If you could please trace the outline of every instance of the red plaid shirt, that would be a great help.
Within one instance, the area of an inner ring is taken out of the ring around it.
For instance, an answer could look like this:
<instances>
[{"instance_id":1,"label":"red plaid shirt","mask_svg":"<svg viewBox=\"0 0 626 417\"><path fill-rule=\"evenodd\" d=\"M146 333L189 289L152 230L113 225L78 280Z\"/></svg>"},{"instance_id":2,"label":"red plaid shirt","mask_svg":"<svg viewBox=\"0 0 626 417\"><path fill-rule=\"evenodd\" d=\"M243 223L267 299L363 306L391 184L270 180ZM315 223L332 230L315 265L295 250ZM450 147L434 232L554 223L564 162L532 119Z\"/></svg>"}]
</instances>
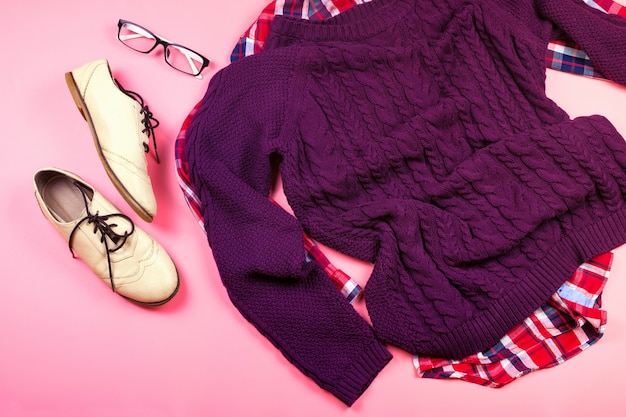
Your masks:
<instances>
[{"instance_id":1,"label":"red plaid shirt","mask_svg":"<svg viewBox=\"0 0 626 417\"><path fill-rule=\"evenodd\" d=\"M429 378L454 378L492 387L500 387L532 371L555 366L583 351L602 337L606 322L606 312L601 309L600 296L606 282L613 257L613 253L605 253L580 266L572 276L546 303L520 324L510 331L492 348L459 360L415 356L413 362L419 376ZM235 47L231 56L231 62L259 52L263 47L273 17L278 14L314 20L322 20L336 15L355 5L372 0L274 0L262 12L258 19L243 35ZM585 53L576 45L565 41L555 40L549 44L546 54L546 63L550 68L598 78L604 78L594 67ZM203 231L204 225L200 209L201 202L191 186L184 149L186 131L198 107L199 102L189 114L183 124L176 140L175 153L178 181L188 205ZM345 273L333 265L314 242L304 233L305 248L309 260L318 262L350 302L355 301L361 292L361 287ZM584 0L589 5L605 12L626 16L626 9L611 0Z\"/></svg>"}]
</instances>

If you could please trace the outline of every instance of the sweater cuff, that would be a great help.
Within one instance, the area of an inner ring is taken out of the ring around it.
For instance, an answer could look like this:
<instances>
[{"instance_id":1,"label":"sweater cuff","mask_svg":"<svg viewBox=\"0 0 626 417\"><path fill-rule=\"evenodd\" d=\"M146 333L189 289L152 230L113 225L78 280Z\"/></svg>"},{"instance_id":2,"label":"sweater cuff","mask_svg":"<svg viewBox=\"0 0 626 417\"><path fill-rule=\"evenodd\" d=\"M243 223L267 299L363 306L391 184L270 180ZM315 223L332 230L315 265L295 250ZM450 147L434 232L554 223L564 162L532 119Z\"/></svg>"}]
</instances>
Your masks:
<instances>
[{"instance_id":1,"label":"sweater cuff","mask_svg":"<svg viewBox=\"0 0 626 417\"><path fill-rule=\"evenodd\" d=\"M327 388L330 392L347 405L350 406L361 396L381 370L387 365L392 358L390 353L380 342L376 342L364 350L359 360L353 363L345 372L341 380L339 380L331 387Z\"/></svg>"}]
</instances>

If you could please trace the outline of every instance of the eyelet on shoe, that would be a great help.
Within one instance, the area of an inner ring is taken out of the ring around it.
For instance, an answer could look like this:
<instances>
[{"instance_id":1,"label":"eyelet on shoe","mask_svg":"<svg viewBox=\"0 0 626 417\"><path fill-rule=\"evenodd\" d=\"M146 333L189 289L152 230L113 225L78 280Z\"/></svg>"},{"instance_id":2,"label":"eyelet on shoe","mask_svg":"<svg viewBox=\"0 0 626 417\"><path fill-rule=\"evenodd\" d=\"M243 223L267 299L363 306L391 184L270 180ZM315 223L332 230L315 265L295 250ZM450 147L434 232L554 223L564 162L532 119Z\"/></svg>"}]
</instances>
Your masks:
<instances>
[{"instance_id":1,"label":"eyelet on shoe","mask_svg":"<svg viewBox=\"0 0 626 417\"><path fill-rule=\"evenodd\" d=\"M127 216L121 213L113 213L101 216L98 211L93 215L89 209L89 203L85 191L79 182L74 181L74 184L81 193L85 205L86 215L76 223L69 236L68 243L70 251L75 258L75 256L72 245L74 234L85 221L89 224L94 224L93 234L100 232L101 236L100 241L104 246L107 259L109 278L111 286L113 292L116 292L115 283L113 275L110 254L120 249L126 242L129 236L134 234L135 226L132 220ZM107 223L108 219L118 217L127 221L131 227L130 232L125 230L123 235L116 233L113 229L118 226L116 223ZM108 240L110 240L116 245L112 248L109 248Z\"/></svg>"},{"instance_id":2,"label":"eyelet on shoe","mask_svg":"<svg viewBox=\"0 0 626 417\"><path fill-rule=\"evenodd\" d=\"M155 118L147 105L145 105L142 97L138 93L125 89L117 79L113 79L120 91L136 101L140 104L141 108L140 112L144 117L140 122L145 126L141 133L146 133L147 136L152 138L155 157L157 163L160 163L160 159L158 155L156 139L154 129L159 126L159 121ZM145 153L149 153L149 143L143 142Z\"/></svg>"}]
</instances>

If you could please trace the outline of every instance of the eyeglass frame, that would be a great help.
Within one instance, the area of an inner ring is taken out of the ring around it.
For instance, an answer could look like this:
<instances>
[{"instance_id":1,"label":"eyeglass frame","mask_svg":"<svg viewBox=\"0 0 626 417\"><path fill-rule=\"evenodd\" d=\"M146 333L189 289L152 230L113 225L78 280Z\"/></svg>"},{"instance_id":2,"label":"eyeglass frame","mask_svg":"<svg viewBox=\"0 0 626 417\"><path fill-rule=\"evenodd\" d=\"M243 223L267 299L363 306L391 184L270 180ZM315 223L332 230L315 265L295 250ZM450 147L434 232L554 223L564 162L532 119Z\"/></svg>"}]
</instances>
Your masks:
<instances>
[{"instance_id":1,"label":"eyeglass frame","mask_svg":"<svg viewBox=\"0 0 626 417\"><path fill-rule=\"evenodd\" d=\"M162 37L157 35L153 32L142 26L133 22L119 18L118 23L118 28L117 39L128 48L141 53L147 54L153 51L158 45L162 45L166 52L169 46L181 48L189 51L195 54L202 59L202 66L197 71L197 73L185 71L174 66L168 61L167 54L164 54L164 61L172 68L183 73L194 76L199 79L202 79L202 71L207 68L211 61L207 58L190 48L180 44L172 42ZM132 47L120 38L122 27L126 24L130 24L142 29L149 34L155 39L155 43L149 50L145 51L138 50Z\"/></svg>"}]
</instances>

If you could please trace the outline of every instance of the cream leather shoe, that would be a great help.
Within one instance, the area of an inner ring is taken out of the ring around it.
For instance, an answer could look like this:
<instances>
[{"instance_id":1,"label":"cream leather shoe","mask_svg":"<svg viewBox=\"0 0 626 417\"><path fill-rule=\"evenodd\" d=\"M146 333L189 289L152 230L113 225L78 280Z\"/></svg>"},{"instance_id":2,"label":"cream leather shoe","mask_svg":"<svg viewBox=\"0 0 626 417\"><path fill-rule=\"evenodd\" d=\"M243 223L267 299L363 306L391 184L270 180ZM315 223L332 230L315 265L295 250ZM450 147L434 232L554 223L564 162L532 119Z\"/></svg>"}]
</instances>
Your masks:
<instances>
[{"instance_id":1,"label":"cream leather shoe","mask_svg":"<svg viewBox=\"0 0 626 417\"><path fill-rule=\"evenodd\" d=\"M97 276L115 292L128 299L144 305L160 305L170 300L177 292L179 285L179 275L173 262L162 246L145 232L133 224L132 220L122 213L90 185L74 174L57 168L46 168L36 172L33 179L36 199L44 216L68 243L71 253L79 257L94 271Z\"/></svg>"},{"instance_id":2,"label":"cream leather shoe","mask_svg":"<svg viewBox=\"0 0 626 417\"><path fill-rule=\"evenodd\" d=\"M147 164L146 155L150 136L152 136L155 154L157 161L156 146L153 130L158 124L139 95L124 89L112 76L107 59L100 59L86 64L65 74L66 82L79 110L89 125L98 154L108 175L117 189L132 208L142 219L151 222L156 213L156 201L150 179L147 173Z\"/></svg>"}]
</instances>

